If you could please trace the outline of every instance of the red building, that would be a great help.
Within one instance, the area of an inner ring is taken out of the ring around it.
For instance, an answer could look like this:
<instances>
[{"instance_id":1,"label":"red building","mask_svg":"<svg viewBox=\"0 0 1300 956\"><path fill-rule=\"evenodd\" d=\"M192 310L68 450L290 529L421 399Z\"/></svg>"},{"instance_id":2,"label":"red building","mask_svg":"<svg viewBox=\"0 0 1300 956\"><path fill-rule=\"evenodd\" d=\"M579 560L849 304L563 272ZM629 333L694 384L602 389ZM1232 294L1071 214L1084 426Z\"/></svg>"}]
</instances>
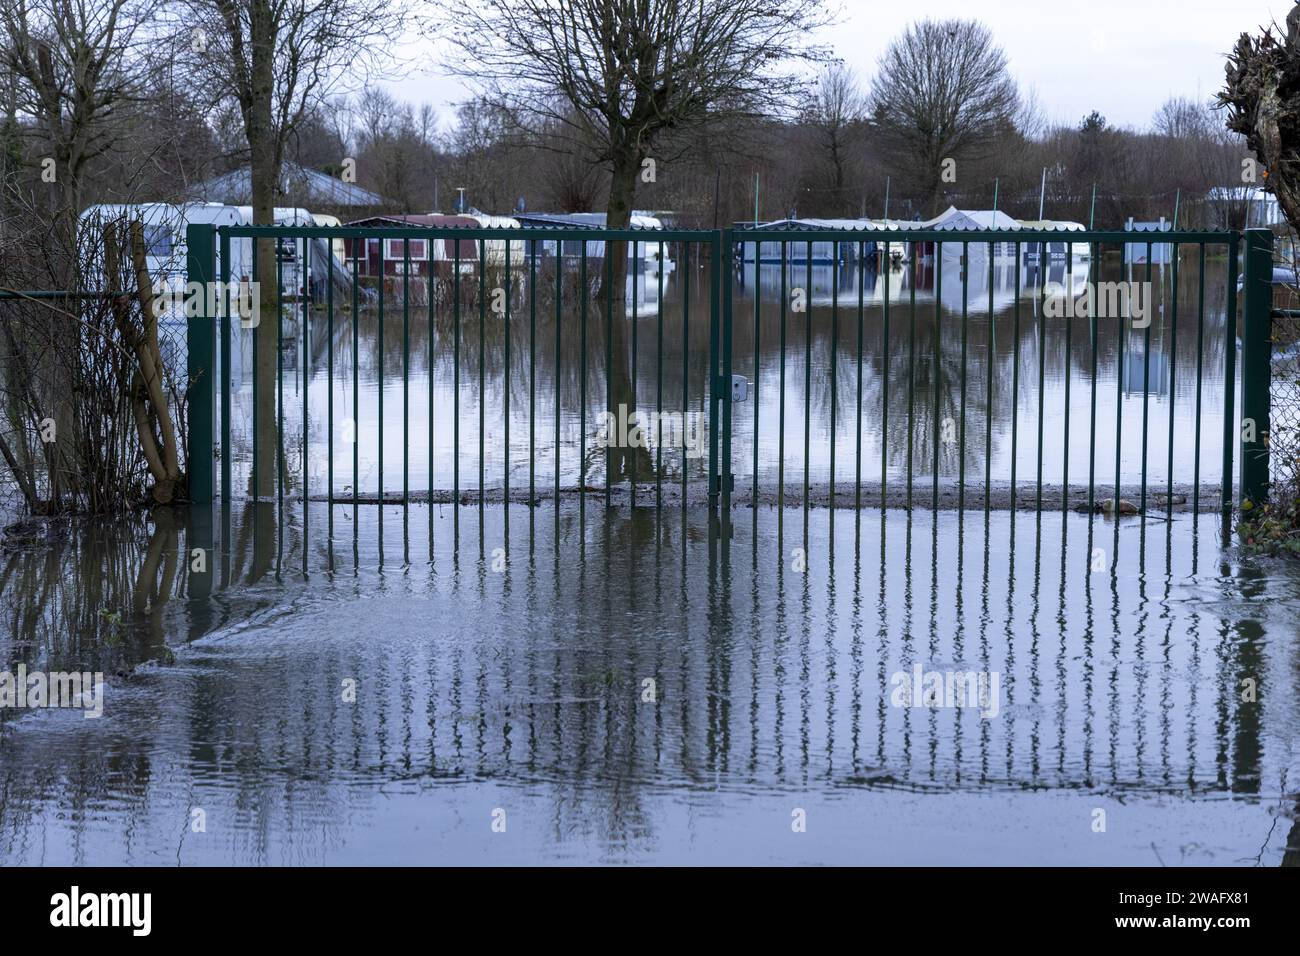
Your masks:
<instances>
[{"instance_id":1,"label":"red building","mask_svg":"<svg viewBox=\"0 0 1300 956\"><path fill-rule=\"evenodd\" d=\"M427 277L430 273L431 264L454 263L459 245L459 260L468 267L478 262L479 254L477 240L445 238L417 239L367 237L344 239L348 267L357 258L357 274L362 277L399 276L404 273L408 255L411 276ZM376 216L345 223L346 227L370 229L422 227L431 228L479 228L479 222L468 216L431 214Z\"/></svg>"}]
</instances>

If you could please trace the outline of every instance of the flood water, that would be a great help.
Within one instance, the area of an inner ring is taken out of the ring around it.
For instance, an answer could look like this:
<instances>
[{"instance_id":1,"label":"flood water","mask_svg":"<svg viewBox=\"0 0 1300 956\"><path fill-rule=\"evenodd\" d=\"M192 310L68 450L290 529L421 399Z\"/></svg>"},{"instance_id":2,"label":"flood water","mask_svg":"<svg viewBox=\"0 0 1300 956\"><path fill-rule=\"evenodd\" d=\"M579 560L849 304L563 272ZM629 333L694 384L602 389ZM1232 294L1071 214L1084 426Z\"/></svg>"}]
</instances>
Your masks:
<instances>
[{"instance_id":1,"label":"flood water","mask_svg":"<svg viewBox=\"0 0 1300 956\"><path fill-rule=\"evenodd\" d=\"M194 574L185 557L204 532L165 511L148 527L81 533L46 551L4 554L0 568L5 659L36 669L101 669L109 675L103 717L89 720L76 710L6 711L0 726L0 861L8 864L625 863L1131 864L1273 866L1300 861L1300 696L1296 692L1300 576L1294 568L1223 552L1215 518L1110 522L1085 515L882 511L760 513L725 537L698 511L476 507L335 507L333 540L324 504L275 512L273 505L237 506L228 547L216 548L210 577ZM997 690L976 708L895 700L898 676L916 669L997 674Z\"/></svg>"},{"instance_id":2,"label":"flood water","mask_svg":"<svg viewBox=\"0 0 1300 956\"><path fill-rule=\"evenodd\" d=\"M736 508L733 526L702 508L604 507L595 415L606 407L608 325L599 303L566 274L557 307L552 275L509 283L510 320L444 290L403 307L400 295L355 312L316 310L284 332L285 502L251 503L243 493L250 464L251 353L246 333L236 338L231 502L208 511L158 510L146 521L80 527L37 548L0 551L0 645L9 668L103 671L108 685L100 719L72 710L0 710L0 864L633 863L1093 864L1273 866L1300 863L1300 573L1294 565L1238 555L1216 513L1109 519L1071 512ZM923 483L933 473L935 425L960 424L965 373L966 440L939 445L940 475L1035 481L1085 481L1094 440L1099 488L1114 480L1118 415L1121 482L1142 475L1144 414L1149 478L1155 488L1173 478L1220 481L1224 395L1226 263L1214 259L1155 274L1151 329L1120 333L1114 320L1098 320L1095 392L1091 322L1043 318L1034 270L996 269L992 293L972 268L963 311L961 264L892 272L764 267L734 277L733 369L755 383L747 402L734 405L733 460L739 486L752 477L756 437L759 480L856 482L860 441L862 474ZM693 257L665 275L639 274L626 327L628 393L647 408L703 411L710 339L707 270ZM325 504L331 473L334 493L489 487L537 485L536 504ZM682 457L645 456L664 480L681 477ZM949 692L955 675L978 677L976 697ZM684 458L687 479L704 477L705 459ZM1096 274L1122 280L1126 269L1111 260ZM593 490L551 499L558 482ZM801 288L809 311L781 308Z\"/></svg>"},{"instance_id":3,"label":"flood water","mask_svg":"<svg viewBox=\"0 0 1300 956\"><path fill-rule=\"evenodd\" d=\"M739 485L774 486L777 481L849 484L870 478L923 484L937 474L970 482L1027 481L1087 483L1092 466L1097 485L1138 483L1145 472L1151 486L1198 481L1213 492L1222 477L1228 263L1211 248L1204 263L1187 248L1175 283L1171 266L1155 266L1150 274L1150 327L1128 327L1123 317L1105 316L1091 320L1043 315L1043 286L1147 280L1147 269L1108 257L1101 263L1052 261L1047 270L996 258L992 276L973 251L968 275L955 257L891 269L816 264L760 265L756 288L753 262L733 272L732 370L752 382L748 400L733 407L732 468ZM377 306L309 310L306 324L297 306L285 321L281 354L287 488L301 492L304 470L309 493L377 494L473 488L510 486L567 487L605 483L603 449L597 449L601 412L624 401L636 411L686 412L704 418L710 342L709 268L697 249L686 256L678 249L670 272L637 271L624 291L629 315L616 330L595 293L585 298L573 263L562 278L557 309L554 267L485 277L461 276L458 296L449 277L432 297L422 284L389 287L381 320ZM235 332L231 484L242 494L251 462L252 336ZM664 480L704 477L707 460L667 446L661 455L649 436L654 468L643 462L639 480L656 473ZM611 331L628 359L606 358ZM599 265L590 266L587 286L598 286Z\"/></svg>"}]
</instances>

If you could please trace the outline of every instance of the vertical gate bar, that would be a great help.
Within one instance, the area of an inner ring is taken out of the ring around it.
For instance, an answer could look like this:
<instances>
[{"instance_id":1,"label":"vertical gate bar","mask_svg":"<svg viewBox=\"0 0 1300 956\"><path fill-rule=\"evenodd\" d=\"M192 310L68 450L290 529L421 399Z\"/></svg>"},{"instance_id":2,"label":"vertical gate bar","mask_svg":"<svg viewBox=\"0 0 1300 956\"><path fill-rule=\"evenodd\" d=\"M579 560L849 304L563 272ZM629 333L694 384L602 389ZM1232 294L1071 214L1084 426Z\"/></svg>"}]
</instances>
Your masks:
<instances>
[{"instance_id":1,"label":"vertical gate bar","mask_svg":"<svg viewBox=\"0 0 1300 956\"><path fill-rule=\"evenodd\" d=\"M1119 337L1116 385L1115 471L1115 476L1113 490L1112 513L1117 522L1120 513L1123 421L1124 385L1126 375L1125 360L1128 340L1131 334L1131 298L1125 296L1125 313L1117 324ZM1121 268L1128 266L1130 243L1124 243L1121 247ZM1131 267L1127 271L1131 276Z\"/></svg>"},{"instance_id":2,"label":"vertical gate bar","mask_svg":"<svg viewBox=\"0 0 1300 956\"><path fill-rule=\"evenodd\" d=\"M940 387L941 367L942 283L942 241L934 242L935 294L933 368L933 443L932 510L937 512L939 495L941 426L941 402Z\"/></svg>"},{"instance_id":3,"label":"vertical gate bar","mask_svg":"<svg viewBox=\"0 0 1300 956\"><path fill-rule=\"evenodd\" d=\"M909 275L909 312L908 395L907 461L907 507L910 512L913 500L913 483L914 461L916 336L917 329L916 316L916 280L918 264L917 257L917 242L913 240L906 244Z\"/></svg>"},{"instance_id":4,"label":"vertical gate bar","mask_svg":"<svg viewBox=\"0 0 1300 956\"><path fill-rule=\"evenodd\" d=\"M1269 443L1270 432L1272 271L1273 267L1273 235L1269 229L1247 229L1245 298L1243 314L1241 372L1242 383L1241 476L1240 503L1243 511L1253 510L1268 500L1270 476ZM1251 431L1251 441L1245 436Z\"/></svg>"},{"instance_id":5,"label":"vertical gate bar","mask_svg":"<svg viewBox=\"0 0 1300 956\"><path fill-rule=\"evenodd\" d=\"M285 468L284 458L283 365L283 258L281 254L280 239L276 238L276 280L277 384L276 391L277 413L276 465L277 483L277 502L283 504L283 483Z\"/></svg>"},{"instance_id":6,"label":"vertical gate bar","mask_svg":"<svg viewBox=\"0 0 1300 956\"><path fill-rule=\"evenodd\" d=\"M460 260L461 240L457 237L453 241L453 409L453 511L454 520L458 526L460 501L459 488L460 378Z\"/></svg>"},{"instance_id":7,"label":"vertical gate bar","mask_svg":"<svg viewBox=\"0 0 1300 956\"><path fill-rule=\"evenodd\" d=\"M402 279L403 303L402 321L403 333L403 505L409 505L409 449L410 441L409 418L410 364L409 311L409 286L411 266L410 261L410 237L403 237L403 263L404 271Z\"/></svg>"},{"instance_id":8,"label":"vertical gate bar","mask_svg":"<svg viewBox=\"0 0 1300 956\"><path fill-rule=\"evenodd\" d=\"M1224 402L1222 459L1221 468L1221 510L1225 518L1230 514L1232 507L1233 483L1234 435L1238 434L1235 419L1237 298L1236 288L1239 269L1241 235L1234 231L1229 236L1227 299L1225 311Z\"/></svg>"},{"instance_id":9,"label":"vertical gate bar","mask_svg":"<svg viewBox=\"0 0 1300 956\"><path fill-rule=\"evenodd\" d=\"M232 470L231 455L231 398L232 304L230 290L232 280L231 271L231 238L222 228L218 232L220 236L220 256L221 262L220 277L223 303L221 331L221 386L220 398L221 420L221 444L220 451L222 466L221 489L221 502L228 503L231 499Z\"/></svg>"},{"instance_id":10,"label":"vertical gate bar","mask_svg":"<svg viewBox=\"0 0 1300 956\"><path fill-rule=\"evenodd\" d=\"M1042 513L1043 458L1044 454L1045 383L1045 364L1047 343L1046 316L1046 292L1048 264L1047 242L1038 243L1038 259L1037 286L1035 294L1035 303L1038 326L1038 357L1039 361L1037 394L1038 404L1036 470L1036 512Z\"/></svg>"},{"instance_id":11,"label":"vertical gate bar","mask_svg":"<svg viewBox=\"0 0 1300 956\"><path fill-rule=\"evenodd\" d=\"M257 479L259 456L259 439L256 415L261 397L258 382L261 375L257 372L260 354L258 342L259 337L256 326L252 330L252 362L254 370L252 388L253 422L251 448L251 488L254 501L259 498ZM259 238L250 239L251 261L250 295L256 297L260 326L262 301L258 266L259 260L258 251L261 244Z\"/></svg>"},{"instance_id":12,"label":"vertical gate bar","mask_svg":"<svg viewBox=\"0 0 1300 956\"><path fill-rule=\"evenodd\" d=\"M881 440L882 461L881 466L881 506L883 511L887 503L889 383L890 355L890 283L891 275L889 269L890 256L889 241L885 241L883 258L876 256L878 283L883 276L883 286L882 369ZM860 473L862 433L862 343L864 312L865 260L859 278L859 338L858 361L858 421L857 425L859 468Z\"/></svg>"},{"instance_id":13,"label":"vertical gate bar","mask_svg":"<svg viewBox=\"0 0 1300 956\"><path fill-rule=\"evenodd\" d=\"M832 281L832 316L829 352L830 374L829 482L828 491L828 507L834 510L837 421L836 411L837 407L838 326L839 304L838 290L839 286L840 252L840 243L834 240L832 247L831 277Z\"/></svg>"},{"instance_id":14,"label":"vertical gate bar","mask_svg":"<svg viewBox=\"0 0 1300 956\"><path fill-rule=\"evenodd\" d=\"M252 412L253 416L252 439L251 486L253 501L260 497L257 491L257 460L259 456L260 443L257 439L257 409L262 398L261 389L257 388L257 381L261 377L257 371L257 364L261 351L257 345L257 326L252 329ZM255 237L248 241L251 254L250 274L251 278L248 292L257 304L257 324L261 324L265 316L261 315L261 288L260 273L257 267L257 247L259 243Z\"/></svg>"},{"instance_id":15,"label":"vertical gate bar","mask_svg":"<svg viewBox=\"0 0 1300 956\"><path fill-rule=\"evenodd\" d=\"M722 508L729 526L733 485L732 452L733 412L730 390L732 370L733 329L732 324L732 311L734 287L732 267L734 260L732 231L728 229L722 234L723 253L720 264L723 269L721 275L724 300L721 359L723 368L722 391L723 406L722 441L722 490Z\"/></svg>"},{"instance_id":16,"label":"vertical gate bar","mask_svg":"<svg viewBox=\"0 0 1300 956\"><path fill-rule=\"evenodd\" d=\"M434 333L437 332L438 324L434 303L434 285L437 280L434 276L433 269L434 260L432 244L443 240L431 237L424 243L425 253L425 287L428 298L426 305L425 325L429 332L429 520L429 560L433 560L433 475L434 457L433 453L434 441L433 430L434 412L433 393L435 356L434 351Z\"/></svg>"},{"instance_id":17,"label":"vertical gate bar","mask_svg":"<svg viewBox=\"0 0 1300 956\"><path fill-rule=\"evenodd\" d=\"M352 353L351 357L353 394L351 439L352 443L352 502L355 510L358 504L359 474L359 439L358 435L359 403L359 265L358 242L365 251L368 257L368 238L354 238L353 243L351 328L352 334Z\"/></svg>"},{"instance_id":18,"label":"vertical gate bar","mask_svg":"<svg viewBox=\"0 0 1300 956\"><path fill-rule=\"evenodd\" d=\"M639 242L633 240L631 258L627 265L632 277L631 288L631 363L630 370L632 407L636 409L639 399L638 387L639 343L639 306L638 295L639 287L638 280ZM636 505L637 481L637 455L629 449L630 508L634 509Z\"/></svg>"},{"instance_id":19,"label":"vertical gate bar","mask_svg":"<svg viewBox=\"0 0 1300 956\"><path fill-rule=\"evenodd\" d=\"M504 266L505 299L504 316L503 418L503 505L502 510L504 533L503 546L508 554L509 539L508 528L509 518L510 430L510 326L512 299L511 245L513 241L508 237L505 241Z\"/></svg>"},{"instance_id":20,"label":"vertical gate bar","mask_svg":"<svg viewBox=\"0 0 1300 956\"><path fill-rule=\"evenodd\" d=\"M778 527L782 527L785 502L784 493L784 474L785 470L784 441L786 374L787 313L788 295L787 281L788 259L788 242L783 238L780 242L781 258L779 334L780 340L780 353L778 409L778 480L777 513Z\"/></svg>"},{"instance_id":21,"label":"vertical gate bar","mask_svg":"<svg viewBox=\"0 0 1300 956\"><path fill-rule=\"evenodd\" d=\"M754 254L754 280L752 293L754 298L754 340L753 383L754 399L753 458L751 504L756 520L758 508L759 441L760 435L759 377L761 332L760 323L761 298L760 294L762 247L762 243L756 240L753 244ZM743 252L746 244L742 240L741 247L742 252L741 259L743 268Z\"/></svg>"},{"instance_id":22,"label":"vertical gate bar","mask_svg":"<svg viewBox=\"0 0 1300 956\"><path fill-rule=\"evenodd\" d=\"M961 318L961 355L959 404L958 499L958 511L964 511L967 420L967 391L969 275L970 270L969 243L963 240L961 248L961 287L962 295Z\"/></svg>"},{"instance_id":23,"label":"vertical gate bar","mask_svg":"<svg viewBox=\"0 0 1300 956\"><path fill-rule=\"evenodd\" d=\"M1205 283L1204 279L1206 252L1206 245L1203 239L1199 244L1198 255L1197 349L1194 442L1193 489L1192 501L1193 523L1199 519L1199 495L1201 452L1202 398L1203 386L1203 362L1205 295Z\"/></svg>"},{"instance_id":24,"label":"vertical gate bar","mask_svg":"<svg viewBox=\"0 0 1300 956\"><path fill-rule=\"evenodd\" d=\"M555 505L558 513L561 491L561 407L562 403L561 350L563 256L558 253L562 248L562 241L557 238L557 258L555 304L555 404L554 416L555 468ZM587 241L584 237L581 241L582 256L586 254ZM608 248L605 257L609 258Z\"/></svg>"},{"instance_id":25,"label":"vertical gate bar","mask_svg":"<svg viewBox=\"0 0 1300 956\"><path fill-rule=\"evenodd\" d=\"M990 241L989 246L989 301L988 324L986 343L986 421L984 454L985 458L984 497L984 510L987 517L991 506L991 482L994 364L996 356L995 337L994 287L996 279L995 263L997 252L997 243Z\"/></svg>"},{"instance_id":26,"label":"vertical gate bar","mask_svg":"<svg viewBox=\"0 0 1300 956\"><path fill-rule=\"evenodd\" d=\"M607 425L612 426L616 419L613 403L612 381L613 371L613 257L610 252L611 244L607 241L605 245L604 264L605 269L604 292L606 320L605 339L606 395ZM610 444L611 437L607 435L605 453L605 502L607 510L611 505L611 488L614 481L613 463L614 458Z\"/></svg>"},{"instance_id":27,"label":"vertical gate bar","mask_svg":"<svg viewBox=\"0 0 1300 956\"><path fill-rule=\"evenodd\" d=\"M536 402L536 288L538 279L537 268L537 240L529 240L529 278L528 283L530 303L529 318L529 487L528 503L530 510L530 523L535 500L536 436L535 432ZM559 256L559 244L557 239L556 265L558 270Z\"/></svg>"},{"instance_id":28,"label":"vertical gate bar","mask_svg":"<svg viewBox=\"0 0 1300 956\"><path fill-rule=\"evenodd\" d=\"M1071 407L1072 351L1072 323L1074 295L1073 286L1073 263L1072 246L1068 239L1063 243L1066 263L1066 293L1068 300L1065 310L1064 389L1063 457L1062 494L1062 512L1068 512L1069 496L1070 424Z\"/></svg>"},{"instance_id":29,"label":"vertical gate bar","mask_svg":"<svg viewBox=\"0 0 1300 956\"><path fill-rule=\"evenodd\" d=\"M710 346L707 382L707 393L709 424L709 501L710 509L716 513L720 483L718 452L719 445L718 424L718 358L719 354L721 289L720 283L722 246L719 232L715 230L710 237Z\"/></svg>"},{"instance_id":30,"label":"vertical gate bar","mask_svg":"<svg viewBox=\"0 0 1300 956\"><path fill-rule=\"evenodd\" d=\"M1148 312L1144 328L1143 383L1142 449L1141 462L1141 481L1139 510L1145 517L1147 494L1149 424L1150 345L1151 337L1153 297L1151 284L1153 245L1148 240L1147 247L1146 277Z\"/></svg>"},{"instance_id":31,"label":"vertical gate bar","mask_svg":"<svg viewBox=\"0 0 1300 956\"><path fill-rule=\"evenodd\" d=\"M480 534L483 528L481 515L485 502L485 433L486 429L485 370L486 300L487 295L486 284L487 263L486 248L487 238L483 235L478 242L479 271L478 346L478 365L479 377L477 401L479 411L478 498L480 513Z\"/></svg>"},{"instance_id":32,"label":"vertical gate bar","mask_svg":"<svg viewBox=\"0 0 1300 956\"><path fill-rule=\"evenodd\" d=\"M530 510L530 529L533 515L532 508L535 502L535 469L536 447L535 421L536 411L536 287L538 279L537 268L537 240L529 240L529 273L528 284L530 305L529 310L529 485L528 503ZM556 263L558 269L558 241Z\"/></svg>"},{"instance_id":33,"label":"vertical gate bar","mask_svg":"<svg viewBox=\"0 0 1300 956\"><path fill-rule=\"evenodd\" d=\"M683 431L684 436L690 411L689 398L689 327L691 296L690 287L691 268L690 259L691 242L687 241L680 244L682 263L680 274L684 276L683 287L682 370L682 397ZM684 438L682 451L681 474L681 506L684 522L688 501L688 448Z\"/></svg>"},{"instance_id":34,"label":"vertical gate bar","mask_svg":"<svg viewBox=\"0 0 1300 956\"><path fill-rule=\"evenodd\" d=\"M1091 306L1089 310L1090 326L1089 330L1091 351L1090 386L1089 473L1088 510L1092 515L1095 504L1096 452L1097 381L1098 359L1098 310L1095 296L1090 296ZM1097 287L1101 265L1101 245L1095 241L1091 244L1090 271L1096 270L1098 275L1089 274L1089 279L1093 281L1093 288Z\"/></svg>"},{"instance_id":35,"label":"vertical gate bar","mask_svg":"<svg viewBox=\"0 0 1300 956\"><path fill-rule=\"evenodd\" d=\"M857 419L854 424L853 497L853 509L862 511L862 327L866 300L867 268L867 242L858 239L858 267L854 273L858 281L858 339L857 382L854 386L853 394L857 397ZM885 296L885 308L889 309L889 299ZM881 489L881 506L884 501L884 493Z\"/></svg>"},{"instance_id":36,"label":"vertical gate bar","mask_svg":"<svg viewBox=\"0 0 1300 956\"><path fill-rule=\"evenodd\" d=\"M805 250L805 287L803 296L806 346L805 353L805 387L804 446L803 473L803 510L806 517L809 506L810 456L811 426L811 358L813 281L812 280L813 242L808 239Z\"/></svg>"},{"instance_id":37,"label":"vertical gate bar","mask_svg":"<svg viewBox=\"0 0 1300 956\"><path fill-rule=\"evenodd\" d=\"M384 338L386 286L385 248L383 239L380 239L380 260L379 293L377 316L377 364L378 432L377 437L378 459L378 502L382 506L384 498L384 356ZM383 512L381 507L379 513L381 520Z\"/></svg>"},{"instance_id":38,"label":"vertical gate bar","mask_svg":"<svg viewBox=\"0 0 1300 956\"><path fill-rule=\"evenodd\" d=\"M310 337L309 333L310 317L310 240L304 236L303 244L301 297L302 301L301 357L299 363L301 375L303 407L302 442L302 468L304 516L303 522L304 544L304 563L306 559L306 538L309 525L306 508L309 497L309 403L308 398L310 375Z\"/></svg>"},{"instance_id":39,"label":"vertical gate bar","mask_svg":"<svg viewBox=\"0 0 1300 956\"><path fill-rule=\"evenodd\" d=\"M1010 415L1011 421L1011 454L1010 475L1011 497L1010 504L1013 514L1018 505L1017 471L1018 457L1018 397L1020 354L1021 276L1022 252L1020 240L1015 240L1014 247L1013 340L1012 389Z\"/></svg>"},{"instance_id":40,"label":"vertical gate bar","mask_svg":"<svg viewBox=\"0 0 1300 956\"><path fill-rule=\"evenodd\" d=\"M579 433L580 445L579 468L579 514L585 517L585 491L587 470L585 418L587 407L587 346L588 300L589 300L587 247L584 241L580 265L580 285L581 289L580 308L579 401ZM611 244L606 239L605 248L607 258Z\"/></svg>"},{"instance_id":41,"label":"vertical gate bar","mask_svg":"<svg viewBox=\"0 0 1300 956\"><path fill-rule=\"evenodd\" d=\"M186 323L187 361L186 373L190 385L186 395L189 461L187 467L190 499L194 504L208 505L213 499L213 456L215 315L209 314L209 291L212 287L216 257L215 228L210 224L189 224L186 229L187 254L186 285L197 284L200 291L197 303ZM228 366L222 365L222 376L228 376ZM223 257L223 272L229 257Z\"/></svg>"},{"instance_id":42,"label":"vertical gate bar","mask_svg":"<svg viewBox=\"0 0 1300 956\"><path fill-rule=\"evenodd\" d=\"M327 357L327 495L328 519L332 530L333 513L332 509L333 499L333 412L334 354L333 350L334 318L334 309L333 288L334 268L333 237L327 237L326 242L328 254L326 259Z\"/></svg>"},{"instance_id":43,"label":"vertical gate bar","mask_svg":"<svg viewBox=\"0 0 1300 956\"><path fill-rule=\"evenodd\" d=\"M1169 365L1170 380L1168 402L1169 407L1168 418L1167 474L1166 510L1167 516L1172 517L1173 499L1173 475L1175 426L1178 302L1178 282L1181 247L1176 239L1172 245L1173 259L1172 270L1170 342L1169 349L1170 360Z\"/></svg>"},{"instance_id":44,"label":"vertical gate bar","mask_svg":"<svg viewBox=\"0 0 1300 956\"><path fill-rule=\"evenodd\" d=\"M658 244L657 275L657 382L656 457L656 512L662 512L662 468L663 464L662 445L663 391L664 332L664 244L661 239Z\"/></svg>"}]
</instances>

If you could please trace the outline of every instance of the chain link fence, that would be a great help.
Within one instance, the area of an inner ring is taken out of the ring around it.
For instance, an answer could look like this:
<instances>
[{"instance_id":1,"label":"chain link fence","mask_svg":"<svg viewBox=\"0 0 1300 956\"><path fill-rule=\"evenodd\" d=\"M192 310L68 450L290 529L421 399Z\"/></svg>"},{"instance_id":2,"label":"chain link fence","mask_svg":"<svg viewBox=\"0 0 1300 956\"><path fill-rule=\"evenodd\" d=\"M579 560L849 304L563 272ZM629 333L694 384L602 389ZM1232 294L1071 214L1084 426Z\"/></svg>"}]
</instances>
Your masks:
<instances>
[{"instance_id":1,"label":"chain link fence","mask_svg":"<svg viewBox=\"0 0 1300 956\"><path fill-rule=\"evenodd\" d=\"M1300 527L1300 255L1300 236L1294 228L1282 227L1276 237L1274 248L1274 311L1272 323L1271 404L1269 445L1270 449L1271 509L1286 520L1289 530Z\"/></svg>"}]
</instances>

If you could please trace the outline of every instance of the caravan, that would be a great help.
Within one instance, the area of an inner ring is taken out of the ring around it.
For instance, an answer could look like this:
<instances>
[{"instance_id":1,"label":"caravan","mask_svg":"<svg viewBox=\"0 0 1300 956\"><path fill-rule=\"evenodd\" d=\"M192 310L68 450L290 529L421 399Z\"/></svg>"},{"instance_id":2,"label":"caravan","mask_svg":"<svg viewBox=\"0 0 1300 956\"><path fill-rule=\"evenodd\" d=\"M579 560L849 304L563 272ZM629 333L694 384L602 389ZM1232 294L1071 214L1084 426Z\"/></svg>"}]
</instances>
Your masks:
<instances>
[{"instance_id":1,"label":"caravan","mask_svg":"<svg viewBox=\"0 0 1300 956\"><path fill-rule=\"evenodd\" d=\"M240 226L249 224L252 218L244 213L245 207L236 207L215 203L193 203L178 205L163 203L103 204L88 207L79 217L79 229L88 250L96 250L88 265L88 279L93 286L103 285L102 236L105 227L137 221L142 223L146 253L146 266L157 289L172 296L184 294L187 252L186 227L191 224L208 223L217 226ZM237 285L242 278L251 278L251 249L247 239L232 241L230 248L230 280ZM222 275L221 250L218 245L216 275ZM129 249L124 243L121 253L123 261L129 261Z\"/></svg>"}]
</instances>

